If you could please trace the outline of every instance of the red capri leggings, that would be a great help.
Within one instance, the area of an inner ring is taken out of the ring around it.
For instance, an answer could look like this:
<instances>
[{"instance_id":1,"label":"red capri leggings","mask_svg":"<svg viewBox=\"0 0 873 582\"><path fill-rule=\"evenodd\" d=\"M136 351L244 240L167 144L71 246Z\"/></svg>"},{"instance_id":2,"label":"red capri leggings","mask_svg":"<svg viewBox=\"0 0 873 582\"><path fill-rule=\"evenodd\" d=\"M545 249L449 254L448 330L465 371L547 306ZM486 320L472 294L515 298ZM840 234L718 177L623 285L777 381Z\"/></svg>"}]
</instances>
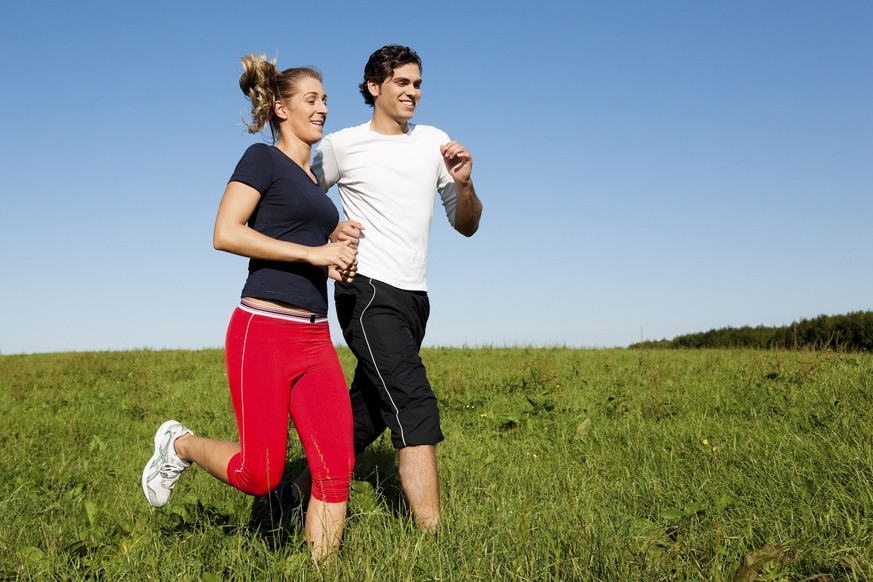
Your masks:
<instances>
[{"instance_id":1,"label":"red capri leggings","mask_svg":"<svg viewBox=\"0 0 873 582\"><path fill-rule=\"evenodd\" d=\"M229 386L242 450L229 461L227 471L231 484L243 492L253 495L266 495L280 483L286 460L289 411L305 451L312 478L312 494L318 500L331 503L347 501L354 460L352 440L352 416L349 396L342 370L330 337L328 321L322 318L313 323L271 308L265 312L242 305L234 311L228 329L226 341L226 361Z\"/></svg>"}]
</instances>

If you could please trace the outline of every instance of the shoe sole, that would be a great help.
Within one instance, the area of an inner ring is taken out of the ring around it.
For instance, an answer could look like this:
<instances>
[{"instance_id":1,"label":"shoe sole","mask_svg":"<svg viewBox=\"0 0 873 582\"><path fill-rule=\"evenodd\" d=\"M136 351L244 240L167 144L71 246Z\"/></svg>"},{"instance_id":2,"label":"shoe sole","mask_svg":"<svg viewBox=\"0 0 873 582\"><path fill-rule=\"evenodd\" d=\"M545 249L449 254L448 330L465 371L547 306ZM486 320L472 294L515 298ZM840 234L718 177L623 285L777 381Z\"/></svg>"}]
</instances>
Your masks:
<instances>
[{"instance_id":1,"label":"shoe sole","mask_svg":"<svg viewBox=\"0 0 873 582\"><path fill-rule=\"evenodd\" d=\"M149 468L160 456L160 438L170 424L178 424L178 422L174 420L168 420L157 429L154 439L154 453L145 466L142 477L142 485L143 491L149 504L157 508L162 507L167 503L159 504L154 500L152 498L147 479Z\"/></svg>"}]
</instances>

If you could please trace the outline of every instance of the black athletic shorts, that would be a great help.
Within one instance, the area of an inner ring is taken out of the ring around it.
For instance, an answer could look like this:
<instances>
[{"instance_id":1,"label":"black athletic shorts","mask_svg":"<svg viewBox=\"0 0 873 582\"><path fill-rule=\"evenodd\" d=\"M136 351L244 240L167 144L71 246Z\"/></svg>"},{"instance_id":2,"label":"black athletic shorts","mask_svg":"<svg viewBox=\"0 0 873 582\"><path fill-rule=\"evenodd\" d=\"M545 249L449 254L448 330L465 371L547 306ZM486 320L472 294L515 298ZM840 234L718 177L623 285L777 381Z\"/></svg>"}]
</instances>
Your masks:
<instances>
[{"instance_id":1,"label":"black athletic shorts","mask_svg":"<svg viewBox=\"0 0 873 582\"><path fill-rule=\"evenodd\" d=\"M403 290L358 274L351 284L335 283L335 296L337 315L345 339L358 361L350 391L354 420L354 443L356 452L360 452L382 434L386 427L391 429L393 446L398 449L407 446L435 444L443 440L436 397L426 376L426 371L419 354L430 309L427 292Z\"/></svg>"}]
</instances>

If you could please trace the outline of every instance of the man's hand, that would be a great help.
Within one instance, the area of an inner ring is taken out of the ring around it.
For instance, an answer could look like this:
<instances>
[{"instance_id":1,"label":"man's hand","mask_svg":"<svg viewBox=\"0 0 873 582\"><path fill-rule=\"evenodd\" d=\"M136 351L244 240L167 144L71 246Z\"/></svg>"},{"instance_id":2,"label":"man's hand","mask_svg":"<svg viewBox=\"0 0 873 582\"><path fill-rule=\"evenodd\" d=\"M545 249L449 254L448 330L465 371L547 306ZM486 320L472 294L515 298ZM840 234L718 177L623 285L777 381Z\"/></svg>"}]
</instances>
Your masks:
<instances>
[{"instance_id":1,"label":"man's hand","mask_svg":"<svg viewBox=\"0 0 873 582\"><path fill-rule=\"evenodd\" d=\"M329 238L331 242L339 242L348 244L357 247L361 234L365 227L358 222L353 220L340 221Z\"/></svg>"},{"instance_id":2,"label":"man's hand","mask_svg":"<svg viewBox=\"0 0 873 582\"><path fill-rule=\"evenodd\" d=\"M455 213L454 229L465 236L470 237L478 230L482 209L482 205L476 194L471 178L472 166L472 157L468 150L455 140L439 147L440 151L447 169L456 184L457 203Z\"/></svg>"},{"instance_id":3,"label":"man's hand","mask_svg":"<svg viewBox=\"0 0 873 582\"><path fill-rule=\"evenodd\" d=\"M462 145L455 140L439 147L448 171L456 183L466 183L470 180L472 169L472 156Z\"/></svg>"},{"instance_id":4,"label":"man's hand","mask_svg":"<svg viewBox=\"0 0 873 582\"><path fill-rule=\"evenodd\" d=\"M339 270L334 266L328 267L328 274L329 278L345 283L351 283L355 276L357 271L357 261L354 261L354 263L344 270Z\"/></svg>"}]
</instances>

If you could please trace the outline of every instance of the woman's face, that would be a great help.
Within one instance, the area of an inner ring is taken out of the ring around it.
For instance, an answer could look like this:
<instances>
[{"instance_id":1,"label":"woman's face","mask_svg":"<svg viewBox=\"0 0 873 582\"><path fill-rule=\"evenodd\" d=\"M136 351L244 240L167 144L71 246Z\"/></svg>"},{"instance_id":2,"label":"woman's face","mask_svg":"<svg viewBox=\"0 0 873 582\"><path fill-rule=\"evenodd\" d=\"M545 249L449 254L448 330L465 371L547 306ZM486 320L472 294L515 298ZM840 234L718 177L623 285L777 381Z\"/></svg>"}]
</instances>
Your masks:
<instances>
[{"instance_id":1,"label":"woman's face","mask_svg":"<svg viewBox=\"0 0 873 582\"><path fill-rule=\"evenodd\" d=\"M327 98L322 83L315 78L305 77L298 84L297 91L291 98L283 100L288 117L283 126L283 131L289 131L298 139L312 146L322 139L324 126L328 111L326 104Z\"/></svg>"}]
</instances>

